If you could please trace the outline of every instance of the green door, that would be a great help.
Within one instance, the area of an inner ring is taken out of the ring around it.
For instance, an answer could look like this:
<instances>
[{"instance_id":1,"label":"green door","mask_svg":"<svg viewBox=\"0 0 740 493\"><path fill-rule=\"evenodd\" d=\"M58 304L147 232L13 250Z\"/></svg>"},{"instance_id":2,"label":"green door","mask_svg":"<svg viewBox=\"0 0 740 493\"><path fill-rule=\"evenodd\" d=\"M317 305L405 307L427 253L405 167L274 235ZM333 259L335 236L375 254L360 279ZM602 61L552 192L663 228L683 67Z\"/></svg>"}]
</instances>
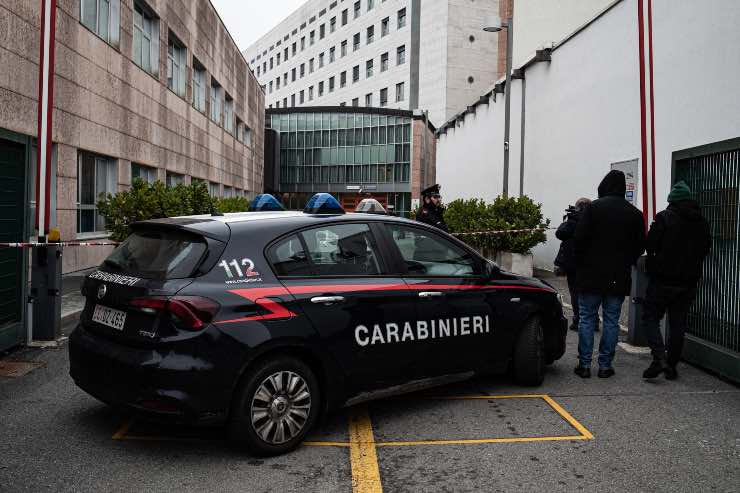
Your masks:
<instances>
[{"instance_id":1,"label":"green door","mask_svg":"<svg viewBox=\"0 0 740 493\"><path fill-rule=\"evenodd\" d=\"M25 145L0 138L0 242L22 242L25 210L24 206L25 168L26 149ZM22 249L0 247L0 352L17 344L21 341L23 288L23 264Z\"/></svg>"}]
</instances>

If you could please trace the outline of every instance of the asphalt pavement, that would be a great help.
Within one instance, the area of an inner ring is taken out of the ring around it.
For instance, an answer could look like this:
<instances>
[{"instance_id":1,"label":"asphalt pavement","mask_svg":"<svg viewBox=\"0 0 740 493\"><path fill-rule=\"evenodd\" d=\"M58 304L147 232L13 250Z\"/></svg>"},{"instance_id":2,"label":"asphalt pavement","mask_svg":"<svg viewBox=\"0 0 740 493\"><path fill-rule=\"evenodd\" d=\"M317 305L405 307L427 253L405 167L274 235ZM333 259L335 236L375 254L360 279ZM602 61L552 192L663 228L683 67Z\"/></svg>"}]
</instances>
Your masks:
<instances>
[{"instance_id":1,"label":"asphalt pavement","mask_svg":"<svg viewBox=\"0 0 740 493\"><path fill-rule=\"evenodd\" d=\"M545 382L540 388L519 388L507 376L485 377L336 412L305 444L289 455L265 459L253 457L229 445L222 429L205 430L157 425L116 412L79 390L69 378L66 347L15 351L4 360L39 362L40 367L19 378L0 378L0 491L271 491L418 491L733 491L740 490L740 388L693 367L681 364L678 381L643 381L640 375L651 359L648 354L632 354L618 348L614 378L581 380L572 374L576 352L576 333L568 332L568 353L548 370Z\"/></svg>"}]
</instances>

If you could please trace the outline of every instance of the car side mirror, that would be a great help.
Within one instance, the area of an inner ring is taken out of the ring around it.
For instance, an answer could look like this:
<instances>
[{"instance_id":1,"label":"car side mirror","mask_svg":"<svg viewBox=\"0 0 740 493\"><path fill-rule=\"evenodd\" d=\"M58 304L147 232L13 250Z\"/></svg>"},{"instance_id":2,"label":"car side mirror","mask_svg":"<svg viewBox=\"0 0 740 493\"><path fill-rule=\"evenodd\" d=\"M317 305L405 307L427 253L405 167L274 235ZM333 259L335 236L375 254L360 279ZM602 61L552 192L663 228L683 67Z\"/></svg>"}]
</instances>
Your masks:
<instances>
[{"instance_id":1,"label":"car side mirror","mask_svg":"<svg viewBox=\"0 0 740 493\"><path fill-rule=\"evenodd\" d=\"M498 265L491 261L487 261L484 265L484 274L485 278L490 280L497 278L501 271Z\"/></svg>"}]
</instances>

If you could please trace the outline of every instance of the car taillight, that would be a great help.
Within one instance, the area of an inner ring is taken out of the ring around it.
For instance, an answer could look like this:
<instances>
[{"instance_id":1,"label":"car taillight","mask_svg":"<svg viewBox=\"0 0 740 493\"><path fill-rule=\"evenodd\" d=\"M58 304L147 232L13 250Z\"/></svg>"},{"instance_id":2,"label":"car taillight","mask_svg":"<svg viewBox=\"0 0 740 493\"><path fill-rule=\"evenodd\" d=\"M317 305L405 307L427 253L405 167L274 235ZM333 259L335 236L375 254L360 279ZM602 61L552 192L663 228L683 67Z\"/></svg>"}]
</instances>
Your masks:
<instances>
[{"instance_id":1,"label":"car taillight","mask_svg":"<svg viewBox=\"0 0 740 493\"><path fill-rule=\"evenodd\" d=\"M138 310L146 313L155 314L162 311L168 313L174 317L176 322L179 327L187 330L200 330L213 319L220 307L216 302L207 298L196 296L177 296L172 298L158 297L137 298L130 301L130 305Z\"/></svg>"}]
</instances>

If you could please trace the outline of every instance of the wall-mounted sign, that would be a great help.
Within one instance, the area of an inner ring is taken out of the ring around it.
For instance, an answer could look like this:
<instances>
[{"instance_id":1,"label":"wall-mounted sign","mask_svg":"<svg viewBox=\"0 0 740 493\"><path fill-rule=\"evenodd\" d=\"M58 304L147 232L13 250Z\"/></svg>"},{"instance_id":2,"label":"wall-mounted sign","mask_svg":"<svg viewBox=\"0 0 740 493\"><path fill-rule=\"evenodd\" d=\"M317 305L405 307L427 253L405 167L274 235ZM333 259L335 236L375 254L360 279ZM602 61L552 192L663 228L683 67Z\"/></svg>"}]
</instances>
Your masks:
<instances>
[{"instance_id":1,"label":"wall-mounted sign","mask_svg":"<svg viewBox=\"0 0 740 493\"><path fill-rule=\"evenodd\" d=\"M638 159L631 160L613 163L611 165L611 170L620 170L625 174L626 180L626 190L625 199L636 207L636 203L639 189L639 180Z\"/></svg>"}]
</instances>

